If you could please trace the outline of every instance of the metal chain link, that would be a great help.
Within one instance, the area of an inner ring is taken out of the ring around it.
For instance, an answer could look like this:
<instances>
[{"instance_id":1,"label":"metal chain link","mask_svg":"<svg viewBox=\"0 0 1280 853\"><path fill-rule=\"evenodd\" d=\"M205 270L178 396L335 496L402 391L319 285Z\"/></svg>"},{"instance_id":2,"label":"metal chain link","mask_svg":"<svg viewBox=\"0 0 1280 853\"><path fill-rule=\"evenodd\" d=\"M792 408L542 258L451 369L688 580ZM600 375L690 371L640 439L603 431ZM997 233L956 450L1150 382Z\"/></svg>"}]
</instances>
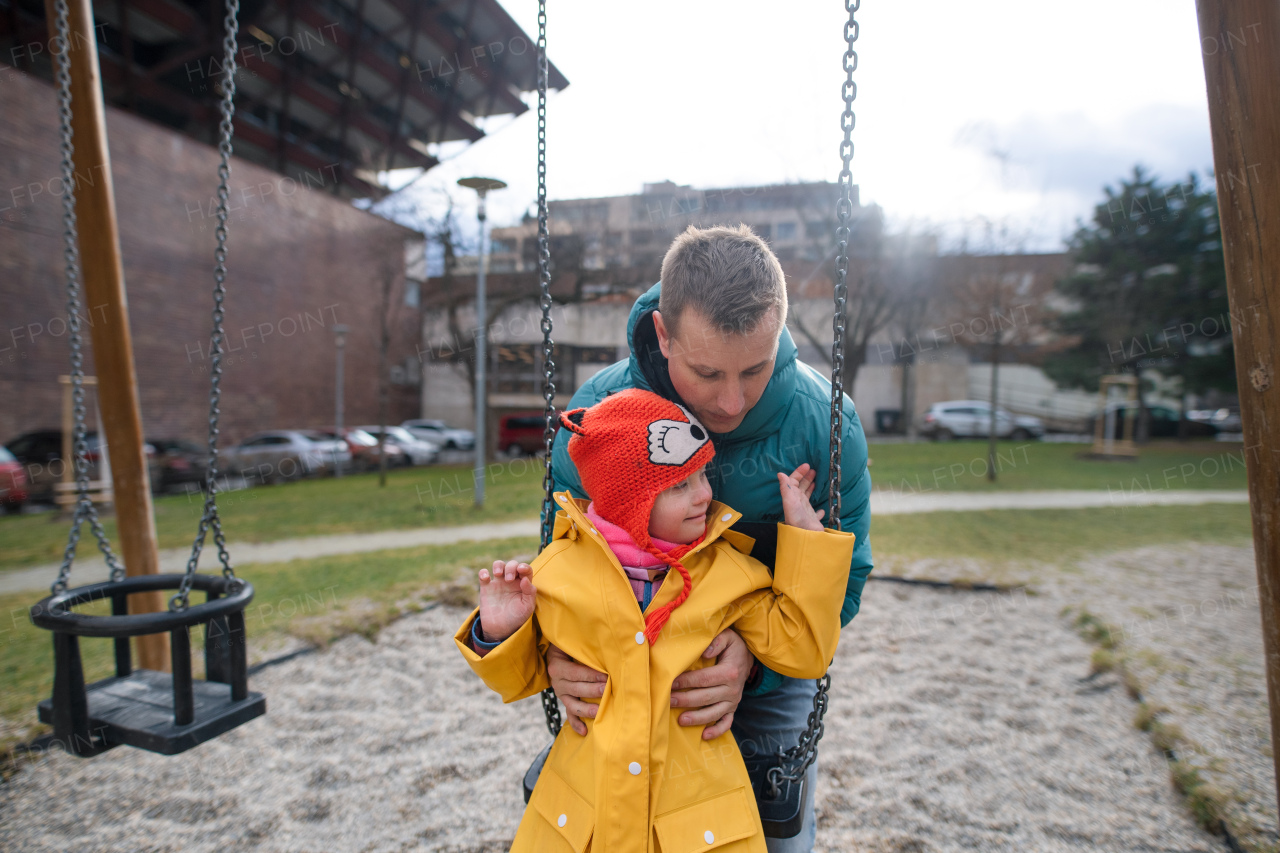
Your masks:
<instances>
[{"instance_id":1,"label":"metal chain link","mask_svg":"<svg viewBox=\"0 0 1280 853\"><path fill-rule=\"evenodd\" d=\"M222 350L225 334L223 329L226 268L226 252L230 166L232 147L239 0L226 0L225 32L223 42L223 78L220 85L221 89L219 136L218 149L220 154L215 252L213 328L210 346L211 384L208 445L209 458L205 481L206 494L204 508L185 573L177 593L170 598L169 609L175 611L186 609L192 582L203 547L207 531L212 528L224 578L235 580L216 504L218 461L217 441L222 369Z\"/></svg>"},{"instance_id":2,"label":"metal chain link","mask_svg":"<svg viewBox=\"0 0 1280 853\"><path fill-rule=\"evenodd\" d=\"M71 39L67 0L55 0L56 40L62 51L53 50L59 109L59 124L63 210L64 261L66 270L71 358L71 377L74 419L73 436L76 477L76 504L68 539L58 577L50 589L55 595L65 591L80 537L81 524L87 520L109 567L111 582L121 582L126 573L113 551L88 493L89 483L88 447L85 422L83 355L80 319L80 288L81 272L76 211L70 63ZM100 447L106 447L105 436L99 435Z\"/></svg>"},{"instance_id":3,"label":"metal chain link","mask_svg":"<svg viewBox=\"0 0 1280 853\"><path fill-rule=\"evenodd\" d=\"M777 764L769 769L767 775L769 786L768 797L773 800L779 796L781 782L786 781L796 783L803 778L810 765L817 759L817 745L825 733L823 718L828 708L831 677L827 674L817 681L817 688L813 700L813 708L808 717L806 730L801 734L796 745L783 752L779 750ZM791 772L784 772L784 767L795 765Z\"/></svg>"},{"instance_id":4,"label":"metal chain link","mask_svg":"<svg viewBox=\"0 0 1280 853\"><path fill-rule=\"evenodd\" d=\"M852 216L852 183L851 162L853 155L852 131L855 121L853 102L856 96L856 86L853 77L858 58L853 46L859 35L859 25L855 18L861 0L846 0L845 7L850 16L843 29L846 46L843 62L846 78L842 88L844 107L840 122L844 137L840 147L842 170L839 177L840 196L836 205L838 247L834 296L831 409L830 414L829 504L827 522L834 529L841 530L841 472L844 339L847 290L849 223ZM817 745L824 733L823 717L828 707L831 678L828 673L818 680L812 711L808 717L806 730L800 735L797 745L778 753L778 763L767 772L769 798L778 798L782 781L798 783L817 757Z\"/></svg>"},{"instance_id":5,"label":"metal chain link","mask_svg":"<svg viewBox=\"0 0 1280 853\"><path fill-rule=\"evenodd\" d=\"M838 181L840 194L836 207L838 225L836 234L838 238L834 295L832 362L831 425L828 524L837 530L841 530L841 475L843 376L850 221L852 214L852 185L851 162L853 155L852 131L855 123L853 102L856 97L856 84L853 78L858 58L853 46L859 35L859 26L855 16L861 0L846 0L845 6L850 16L844 27L846 46L843 62L846 78L842 87L844 110L841 117L841 126L844 136L840 146L842 166Z\"/></svg>"},{"instance_id":6,"label":"metal chain link","mask_svg":"<svg viewBox=\"0 0 1280 853\"><path fill-rule=\"evenodd\" d=\"M552 450L555 432L553 426L555 394L550 285L550 262L546 184L546 104L548 77L545 0L539 0L537 49L538 77L537 133L538 221L538 261L541 319L541 330L543 335L544 461L543 499L541 513L541 545L544 549L549 543L553 516ZM540 694L548 728L554 739L561 729L562 722L555 691L548 687Z\"/></svg>"}]
</instances>

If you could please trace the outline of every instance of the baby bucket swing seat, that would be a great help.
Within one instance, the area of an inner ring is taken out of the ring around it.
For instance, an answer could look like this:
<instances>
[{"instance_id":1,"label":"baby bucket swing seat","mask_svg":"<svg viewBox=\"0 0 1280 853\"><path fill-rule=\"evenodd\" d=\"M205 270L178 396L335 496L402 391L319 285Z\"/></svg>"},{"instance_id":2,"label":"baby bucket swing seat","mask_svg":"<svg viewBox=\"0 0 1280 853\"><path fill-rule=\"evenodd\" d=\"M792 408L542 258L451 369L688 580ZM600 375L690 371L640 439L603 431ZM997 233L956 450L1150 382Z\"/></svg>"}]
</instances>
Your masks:
<instances>
[{"instance_id":1,"label":"baby bucket swing seat","mask_svg":"<svg viewBox=\"0 0 1280 853\"><path fill-rule=\"evenodd\" d=\"M64 234L71 354L77 501L64 557L52 594L30 608L32 623L53 633L55 671L52 697L38 704L39 719L53 727L52 740L72 754L86 758L124 744L164 754L177 754L265 713L265 697L248 690L244 611L255 593L251 584L234 575L216 507L217 445L222 350L228 185L230 169L238 0L227 0L226 7L219 149L220 155L215 259L208 464L204 510L185 573L128 576L109 544L89 494L80 320L80 267L73 178L70 50L57 54L55 73L59 102L64 212ZM110 581L68 590L68 578L84 521L89 523L110 570ZM170 634L172 674L132 668L130 637L166 632ZM114 639L116 675L86 685L78 638L101 637ZM175 589L167 611L129 615L127 603L130 593ZM211 528L223 568L220 576L195 573L206 534ZM192 679L190 629L205 625L205 680ZM55 0L56 32L63 45L71 44L67 0ZM105 599L111 600L111 616L76 613L72 608ZM206 601L191 606L188 595L193 587L206 595Z\"/></svg>"},{"instance_id":2,"label":"baby bucket swing seat","mask_svg":"<svg viewBox=\"0 0 1280 853\"><path fill-rule=\"evenodd\" d=\"M861 0L844 0L848 18L843 30L846 48L843 58L844 71L841 156L842 168L838 179L836 276L834 294L829 461L829 500L826 521L835 530L841 529L841 472L844 339L850 225L852 210L852 170L855 85L853 78L858 59L854 46L860 31L855 16ZM811 713L796 745L772 754L763 753L744 759L755 783L755 794L766 837L789 838L799 834L813 797L805 775L817 757L816 746L824 734L823 718L828 707L830 674L818 679ZM538 129L538 260L543 351L544 441L545 464L541 548L548 546L553 508L552 452L555 412L553 402L555 393L551 310L545 136L547 73L545 0L540 0L538 12ZM548 687L541 695L546 722L554 741L562 725L555 691ZM524 799L527 804L551 749L551 743L541 751L522 778Z\"/></svg>"}]
</instances>

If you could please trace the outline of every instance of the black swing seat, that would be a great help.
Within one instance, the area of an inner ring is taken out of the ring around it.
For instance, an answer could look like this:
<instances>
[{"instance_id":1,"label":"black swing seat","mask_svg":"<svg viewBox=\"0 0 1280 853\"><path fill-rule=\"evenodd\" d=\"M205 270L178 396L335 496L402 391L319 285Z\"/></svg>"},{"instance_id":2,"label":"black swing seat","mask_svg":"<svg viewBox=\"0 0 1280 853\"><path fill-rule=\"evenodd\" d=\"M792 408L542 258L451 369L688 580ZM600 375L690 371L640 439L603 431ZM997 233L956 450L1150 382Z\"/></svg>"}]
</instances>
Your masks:
<instances>
[{"instance_id":1,"label":"black swing seat","mask_svg":"<svg viewBox=\"0 0 1280 853\"><path fill-rule=\"evenodd\" d=\"M47 597L30 608L32 623L53 633L55 664L53 696L38 705L39 720L54 727L53 741L72 754L86 758L123 744L167 755L178 754L265 713L267 704L262 694L248 691L244 611L254 594L253 586L240 578L193 574L191 588L205 592L207 600L182 610L129 615L126 602L130 593L180 589L183 574L139 576L70 589ZM85 686L78 637L112 637L115 642L116 675ZM172 674L133 668L129 637L166 632L170 633ZM204 624L206 681L192 680L190 628ZM111 616L75 613L71 608L106 598L112 601Z\"/></svg>"},{"instance_id":2,"label":"black swing seat","mask_svg":"<svg viewBox=\"0 0 1280 853\"><path fill-rule=\"evenodd\" d=\"M775 798L770 798L767 777L767 769L780 765L780 758L775 754L762 753L751 757L742 756L753 781L753 788L765 836L773 838L789 838L798 835L803 825L812 794L807 783L807 777L803 776L796 782L782 780L779 784L779 795Z\"/></svg>"}]
</instances>

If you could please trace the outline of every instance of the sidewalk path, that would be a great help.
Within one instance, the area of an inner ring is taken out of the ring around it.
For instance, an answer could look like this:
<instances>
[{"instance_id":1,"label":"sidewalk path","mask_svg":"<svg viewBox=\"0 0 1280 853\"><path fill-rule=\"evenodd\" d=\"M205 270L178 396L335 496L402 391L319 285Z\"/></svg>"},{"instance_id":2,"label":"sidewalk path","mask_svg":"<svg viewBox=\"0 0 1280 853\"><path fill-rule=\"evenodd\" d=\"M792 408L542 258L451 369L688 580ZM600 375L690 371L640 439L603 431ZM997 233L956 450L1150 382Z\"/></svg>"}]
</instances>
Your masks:
<instances>
[{"instance_id":1,"label":"sidewalk path","mask_svg":"<svg viewBox=\"0 0 1280 853\"><path fill-rule=\"evenodd\" d=\"M1221 491L1201 490L1155 491L1058 491L954 492L906 493L886 491L873 491L871 506L873 515L952 511L1023 509L1071 509L1093 507L1124 507L1154 505L1191 505L1213 503L1248 503L1248 494L1245 490ZM539 535L537 518L489 524L438 528L424 528L289 539L266 543L227 543L234 565L283 562L342 554ZM0 593L47 589L56 577L60 564L55 563L0 573ZM73 585L106 579L107 569L89 536L81 539L79 554L86 555L73 566ZM161 572L184 572L190 549L171 549L160 552ZM198 564L202 570L214 570L218 564L216 551L207 545Z\"/></svg>"}]
</instances>

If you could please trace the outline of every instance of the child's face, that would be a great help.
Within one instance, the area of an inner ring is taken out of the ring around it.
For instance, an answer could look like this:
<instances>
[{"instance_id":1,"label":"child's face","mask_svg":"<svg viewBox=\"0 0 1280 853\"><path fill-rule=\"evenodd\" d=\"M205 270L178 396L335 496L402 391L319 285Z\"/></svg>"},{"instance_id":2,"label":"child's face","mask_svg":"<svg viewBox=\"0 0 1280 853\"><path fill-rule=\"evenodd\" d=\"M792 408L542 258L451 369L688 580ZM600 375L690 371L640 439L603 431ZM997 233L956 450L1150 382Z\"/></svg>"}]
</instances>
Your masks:
<instances>
[{"instance_id":1,"label":"child's face","mask_svg":"<svg viewBox=\"0 0 1280 853\"><path fill-rule=\"evenodd\" d=\"M649 536L662 540L682 544L692 542L704 533L706 524L706 515L712 495L704 466L682 482L659 493L656 498L650 518Z\"/></svg>"}]
</instances>

